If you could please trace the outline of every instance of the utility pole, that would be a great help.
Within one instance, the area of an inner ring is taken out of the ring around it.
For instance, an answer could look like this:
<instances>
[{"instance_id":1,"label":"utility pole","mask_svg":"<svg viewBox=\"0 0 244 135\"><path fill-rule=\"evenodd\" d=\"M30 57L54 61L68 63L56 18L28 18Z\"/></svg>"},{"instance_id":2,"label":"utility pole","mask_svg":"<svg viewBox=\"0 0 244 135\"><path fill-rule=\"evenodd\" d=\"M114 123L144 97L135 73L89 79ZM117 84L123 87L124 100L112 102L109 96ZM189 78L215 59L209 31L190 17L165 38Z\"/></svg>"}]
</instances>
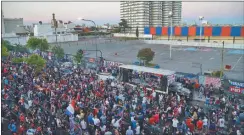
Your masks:
<instances>
[{"instance_id":1,"label":"utility pole","mask_svg":"<svg viewBox=\"0 0 244 135\"><path fill-rule=\"evenodd\" d=\"M224 70L224 41L221 43L223 44L222 49L222 53L221 56L222 54L221 59L221 69L220 78L222 78Z\"/></svg>"}]
</instances>

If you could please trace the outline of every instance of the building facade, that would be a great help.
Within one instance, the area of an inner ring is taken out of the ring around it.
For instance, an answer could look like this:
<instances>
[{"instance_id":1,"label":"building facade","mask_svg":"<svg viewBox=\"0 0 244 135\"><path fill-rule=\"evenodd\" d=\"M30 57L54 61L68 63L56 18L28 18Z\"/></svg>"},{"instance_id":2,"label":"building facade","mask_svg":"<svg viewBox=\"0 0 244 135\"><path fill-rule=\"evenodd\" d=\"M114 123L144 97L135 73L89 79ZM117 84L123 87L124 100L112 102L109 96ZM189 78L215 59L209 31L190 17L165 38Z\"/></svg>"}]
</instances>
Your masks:
<instances>
[{"instance_id":1,"label":"building facade","mask_svg":"<svg viewBox=\"0 0 244 135\"><path fill-rule=\"evenodd\" d=\"M182 6L181 2L175 1L139 1L141 2L133 1L122 1L120 4L120 11L121 19L125 19L126 20L129 27L126 31L128 33L134 33L136 32L136 28L138 27L139 33L143 34L144 32L144 27L149 26L155 26L153 27L162 26L169 26L170 24L169 12L172 11L173 15L172 17L172 21L173 25L178 25L181 21L181 14Z\"/></svg>"},{"instance_id":2,"label":"building facade","mask_svg":"<svg viewBox=\"0 0 244 135\"><path fill-rule=\"evenodd\" d=\"M24 25L23 22L23 18L3 18L2 23L2 28L5 28L2 30L4 30L2 34L12 33L16 33L16 30L18 26L22 26Z\"/></svg>"}]
</instances>

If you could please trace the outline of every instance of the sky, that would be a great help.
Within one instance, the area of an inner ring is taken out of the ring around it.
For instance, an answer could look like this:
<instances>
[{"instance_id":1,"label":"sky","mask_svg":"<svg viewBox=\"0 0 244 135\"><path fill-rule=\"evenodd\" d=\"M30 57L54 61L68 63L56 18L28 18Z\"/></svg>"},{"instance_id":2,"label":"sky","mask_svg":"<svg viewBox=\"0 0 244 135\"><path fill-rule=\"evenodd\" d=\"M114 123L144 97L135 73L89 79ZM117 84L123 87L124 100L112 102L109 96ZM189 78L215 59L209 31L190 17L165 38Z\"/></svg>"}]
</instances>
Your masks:
<instances>
[{"instance_id":1,"label":"sky","mask_svg":"<svg viewBox=\"0 0 244 135\"><path fill-rule=\"evenodd\" d=\"M27 24L35 23L39 21L46 22L50 22L52 16L52 12L56 14L56 20L70 21L74 22L78 24L83 22L78 21L77 18L83 18L93 20L100 25L107 23L111 24L115 24L119 23L120 19L120 2L2 2L2 10L6 18L24 18L24 23ZM182 21L189 23L191 23L198 20L198 16L204 16L206 20L213 24L244 24L244 2L182 2Z\"/></svg>"}]
</instances>

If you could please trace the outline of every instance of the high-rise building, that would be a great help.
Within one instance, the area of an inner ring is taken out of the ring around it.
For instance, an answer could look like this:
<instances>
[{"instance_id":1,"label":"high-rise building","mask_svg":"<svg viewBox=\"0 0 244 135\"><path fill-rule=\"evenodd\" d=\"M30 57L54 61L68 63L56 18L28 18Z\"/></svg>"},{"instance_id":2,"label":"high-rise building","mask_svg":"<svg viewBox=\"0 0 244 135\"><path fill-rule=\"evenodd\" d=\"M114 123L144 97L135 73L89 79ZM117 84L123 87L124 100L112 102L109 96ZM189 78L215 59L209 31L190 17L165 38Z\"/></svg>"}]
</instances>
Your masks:
<instances>
[{"instance_id":1,"label":"high-rise building","mask_svg":"<svg viewBox=\"0 0 244 135\"><path fill-rule=\"evenodd\" d=\"M120 11L121 19L125 19L126 20L129 27L126 30L127 33L134 33L136 32L136 28L138 27L139 33L144 33L144 27L149 26L155 26L153 27L162 26L169 26L170 24L170 19L168 16L171 10L173 14L172 19L173 25L177 25L180 24L181 20L181 14L182 6L181 2L171 1L139 1L141 2L135 1L122 1L120 4Z\"/></svg>"}]
</instances>

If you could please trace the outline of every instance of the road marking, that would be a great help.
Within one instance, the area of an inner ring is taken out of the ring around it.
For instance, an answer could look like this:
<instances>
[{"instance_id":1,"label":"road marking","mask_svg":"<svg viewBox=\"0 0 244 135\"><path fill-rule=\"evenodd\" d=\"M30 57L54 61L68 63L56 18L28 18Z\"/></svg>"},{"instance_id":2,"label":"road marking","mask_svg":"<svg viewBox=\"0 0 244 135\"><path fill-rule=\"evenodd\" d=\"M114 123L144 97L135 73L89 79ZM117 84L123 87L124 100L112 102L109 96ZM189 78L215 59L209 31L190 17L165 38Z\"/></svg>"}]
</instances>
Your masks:
<instances>
[{"instance_id":1,"label":"road marking","mask_svg":"<svg viewBox=\"0 0 244 135\"><path fill-rule=\"evenodd\" d=\"M243 55L241 56L240 57L231 70L235 70L234 69L241 59L242 59Z\"/></svg>"},{"instance_id":2,"label":"road marking","mask_svg":"<svg viewBox=\"0 0 244 135\"><path fill-rule=\"evenodd\" d=\"M159 55L164 55L166 53L162 53Z\"/></svg>"},{"instance_id":3,"label":"road marking","mask_svg":"<svg viewBox=\"0 0 244 135\"><path fill-rule=\"evenodd\" d=\"M213 60L214 58L213 57L208 60Z\"/></svg>"}]
</instances>

